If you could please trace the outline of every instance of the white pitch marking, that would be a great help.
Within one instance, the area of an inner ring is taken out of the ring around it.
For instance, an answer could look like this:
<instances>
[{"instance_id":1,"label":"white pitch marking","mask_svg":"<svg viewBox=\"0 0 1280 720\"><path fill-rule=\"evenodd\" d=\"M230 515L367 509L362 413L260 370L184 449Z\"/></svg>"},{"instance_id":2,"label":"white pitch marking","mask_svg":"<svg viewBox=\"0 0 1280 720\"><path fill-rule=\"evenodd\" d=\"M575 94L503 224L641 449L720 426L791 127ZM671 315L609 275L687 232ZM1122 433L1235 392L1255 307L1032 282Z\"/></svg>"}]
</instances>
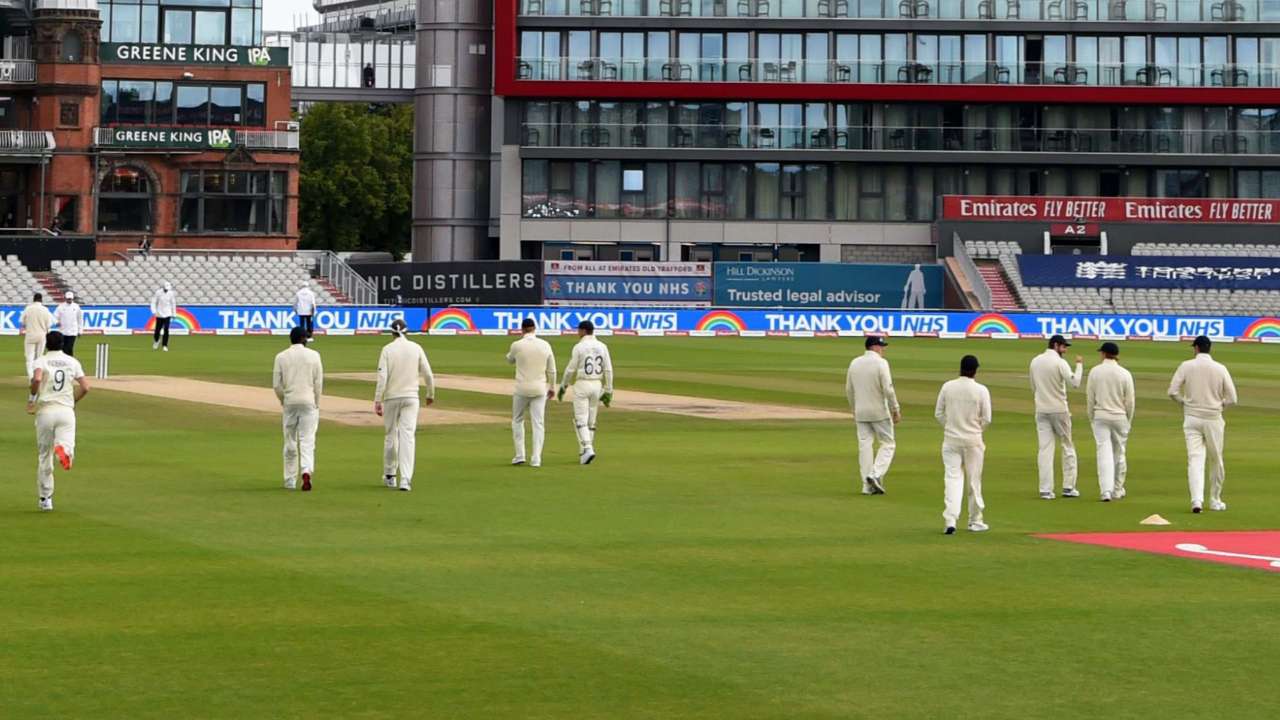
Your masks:
<instances>
[{"instance_id":1,"label":"white pitch marking","mask_svg":"<svg viewBox=\"0 0 1280 720\"><path fill-rule=\"evenodd\" d=\"M1266 556L1236 553L1221 551L1211 550L1203 545L1189 543L1175 544L1175 549L1186 552L1210 555L1222 557L1227 557L1265 561L1268 562L1271 567L1280 568L1280 558Z\"/></svg>"}]
</instances>

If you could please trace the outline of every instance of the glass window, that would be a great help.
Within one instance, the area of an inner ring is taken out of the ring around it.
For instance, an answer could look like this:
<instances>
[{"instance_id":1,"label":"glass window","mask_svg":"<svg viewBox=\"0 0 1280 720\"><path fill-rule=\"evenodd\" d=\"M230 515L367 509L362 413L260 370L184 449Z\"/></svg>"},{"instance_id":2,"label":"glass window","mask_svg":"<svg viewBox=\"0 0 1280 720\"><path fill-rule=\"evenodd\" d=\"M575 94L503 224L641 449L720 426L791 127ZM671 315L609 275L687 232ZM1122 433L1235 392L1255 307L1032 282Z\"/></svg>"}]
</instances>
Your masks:
<instances>
[{"instance_id":1,"label":"glass window","mask_svg":"<svg viewBox=\"0 0 1280 720\"><path fill-rule=\"evenodd\" d=\"M205 86L179 86L177 90L176 113L176 123L183 125L207 125L208 121L209 88Z\"/></svg>"},{"instance_id":2,"label":"glass window","mask_svg":"<svg viewBox=\"0 0 1280 720\"><path fill-rule=\"evenodd\" d=\"M173 123L173 83L166 81L156 82L155 95L155 102L153 112L155 122L161 124Z\"/></svg>"},{"instance_id":3,"label":"glass window","mask_svg":"<svg viewBox=\"0 0 1280 720\"><path fill-rule=\"evenodd\" d=\"M204 171L203 176L197 171L183 172L181 185L183 192L179 215L179 226L182 232L247 233L278 233L284 231L286 200L283 196L284 182L267 181L265 173Z\"/></svg>"},{"instance_id":4,"label":"glass window","mask_svg":"<svg viewBox=\"0 0 1280 720\"><path fill-rule=\"evenodd\" d=\"M150 189L147 177L140 169L128 167L117 167L110 171L100 182L98 208L99 227L101 231L142 231L151 229L152 222Z\"/></svg>"},{"instance_id":5,"label":"glass window","mask_svg":"<svg viewBox=\"0 0 1280 720\"><path fill-rule=\"evenodd\" d=\"M150 111L151 104L154 99L154 82L148 81L121 81L119 85L118 104L119 102L118 122L122 124L146 124L151 122Z\"/></svg>"},{"instance_id":6,"label":"glass window","mask_svg":"<svg viewBox=\"0 0 1280 720\"><path fill-rule=\"evenodd\" d=\"M253 27L253 11L249 9L234 9L231 14L231 45L248 46L255 46Z\"/></svg>"},{"instance_id":7,"label":"glass window","mask_svg":"<svg viewBox=\"0 0 1280 720\"><path fill-rule=\"evenodd\" d=\"M129 42L140 42L140 7L135 5L114 5L112 15L112 42L124 43Z\"/></svg>"},{"instance_id":8,"label":"glass window","mask_svg":"<svg viewBox=\"0 0 1280 720\"><path fill-rule=\"evenodd\" d=\"M620 216L621 163L617 161L604 161L595 165L595 175L594 216L600 218L615 218Z\"/></svg>"},{"instance_id":9,"label":"glass window","mask_svg":"<svg viewBox=\"0 0 1280 720\"><path fill-rule=\"evenodd\" d=\"M261 126L266 124L265 113L265 85L260 83L251 83L246 86L245 111L244 125Z\"/></svg>"},{"instance_id":10,"label":"glass window","mask_svg":"<svg viewBox=\"0 0 1280 720\"><path fill-rule=\"evenodd\" d=\"M166 9L164 15L164 24L163 43L169 44L188 45L193 43L192 12L184 10L172 10Z\"/></svg>"},{"instance_id":11,"label":"glass window","mask_svg":"<svg viewBox=\"0 0 1280 720\"><path fill-rule=\"evenodd\" d=\"M696 219L704 216L704 209L701 205L702 189L702 175L699 163L693 162L679 162L675 164L674 191L674 217L685 219Z\"/></svg>"},{"instance_id":12,"label":"glass window","mask_svg":"<svg viewBox=\"0 0 1280 720\"><path fill-rule=\"evenodd\" d=\"M749 217L748 197L751 173L751 166L744 163L729 163L724 166L724 183L725 189L724 198L725 210L724 219L745 219Z\"/></svg>"},{"instance_id":13,"label":"glass window","mask_svg":"<svg viewBox=\"0 0 1280 720\"><path fill-rule=\"evenodd\" d=\"M545 160L525 159L522 164L522 201L523 213L525 217L547 217L549 162Z\"/></svg>"},{"instance_id":14,"label":"glass window","mask_svg":"<svg viewBox=\"0 0 1280 720\"><path fill-rule=\"evenodd\" d=\"M117 116L118 88L118 81L112 80L104 80L101 85L102 96L100 112L101 122L105 125L115 124Z\"/></svg>"},{"instance_id":15,"label":"glass window","mask_svg":"<svg viewBox=\"0 0 1280 720\"><path fill-rule=\"evenodd\" d=\"M226 45L226 13L219 11L196 11L194 25L194 43L205 45Z\"/></svg>"},{"instance_id":16,"label":"glass window","mask_svg":"<svg viewBox=\"0 0 1280 720\"><path fill-rule=\"evenodd\" d=\"M778 163L756 163L754 170L755 212L754 217L758 219L778 219L781 208L781 198L779 192L779 179L781 168Z\"/></svg>"},{"instance_id":17,"label":"glass window","mask_svg":"<svg viewBox=\"0 0 1280 720\"><path fill-rule=\"evenodd\" d=\"M242 123L242 90L239 86L233 87L216 86L211 88L209 125L237 125Z\"/></svg>"},{"instance_id":18,"label":"glass window","mask_svg":"<svg viewBox=\"0 0 1280 720\"><path fill-rule=\"evenodd\" d=\"M159 32L159 8L153 5L147 5L142 7L141 18L141 42L146 43L156 43Z\"/></svg>"},{"instance_id":19,"label":"glass window","mask_svg":"<svg viewBox=\"0 0 1280 720\"><path fill-rule=\"evenodd\" d=\"M63 62L78 63L83 61L83 42L80 33L73 31L68 31L63 35L59 51L59 59Z\"/></svg>"}]
</instances>

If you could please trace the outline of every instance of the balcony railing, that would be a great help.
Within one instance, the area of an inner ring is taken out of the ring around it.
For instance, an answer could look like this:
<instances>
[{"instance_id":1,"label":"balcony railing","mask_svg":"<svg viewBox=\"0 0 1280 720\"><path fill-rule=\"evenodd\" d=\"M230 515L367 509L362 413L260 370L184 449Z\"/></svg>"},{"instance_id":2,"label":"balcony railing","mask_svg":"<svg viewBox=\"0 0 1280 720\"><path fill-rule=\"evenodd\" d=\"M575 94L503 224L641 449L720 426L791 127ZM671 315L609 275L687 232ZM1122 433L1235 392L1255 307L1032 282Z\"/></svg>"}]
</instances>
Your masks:
<instances>
[{"instance_id":1,"label":"balcony railing","mask_svg":"<svg viewBox=\"0 0 1280 720\"><path fill-rule=\"evenodd\" d=\"M1024 62L1020 63L892 60L884 61L836 60L685 58L680 59L596 58L517 59L517 79L525 80L795 83L856 83L977 84L1202 87L1280 87L1280 64L1188 64L1081 62Z\"/></svg>"},{"instance_id":2,"label":"balcony railing","mask_svg":"<svg viewBox=\"0 0 1280 720\"><path fill-rule=\"evenodd\" d=\"M230 148L206 144L204 138L210 129L197 127L181 128L152 128L148 127L128 128L108 128L96 127L94 131L94 145L99 147L176 148L196 151L203 150L224 150ZM232 147L243 147L249 149L278 150L300 150L299 131L257 130L231 130ZM200 138L158 138L152 145L145 140L118 141L116 131L123 129L166 132L172 131L196 133L200 134Z\"/></svg>"},{"instance_id":3,"label":"balcony railing","mask_svg":"<svg viewBox=\"0 0 1280 720\"><path fill-rule=\"evenodd\" d=\"M0 59L0 85L23 84L33 84L36 80L36 65L34 60L26 59Z\"/></svg>"},{"instance_id":4,"label":"balcony railing","mask_svg":"<svg viewBox=\"0 0 1280 720\"><path fill-rule=\"evenodd\" d=\"M520 0L521 16L650 17L876 19L1121 22L1280 22L1280 8L1267 0Z\"/></svg>"},{"instance_id":5,"label":"balcony railing","mask_svg":"<svg viewBox=\"0 0 1280 720\"><path fill-rule=\"evenodd\" d=\"M57 147L52 133L47 131L13 130L0 130L0 154L9 153L23 153L47 151L52 151Z\"/></svg>"},{"instance_id":6,"label":"balcony railing","mask_svg":"<svg viewBox=\"0 0 1280 720\"><path fill-rule=\"evenodd\" d=\"M694 148L703 149L928 151L1199 154L1280 155L1280 127L1274 130L1236 130L1140 128L1067 128L880 126L852 125L826 127L774 125L662 125L646 123L596 124L528 124L523 125L523 147Z\"/></svg>"}]
</instances>

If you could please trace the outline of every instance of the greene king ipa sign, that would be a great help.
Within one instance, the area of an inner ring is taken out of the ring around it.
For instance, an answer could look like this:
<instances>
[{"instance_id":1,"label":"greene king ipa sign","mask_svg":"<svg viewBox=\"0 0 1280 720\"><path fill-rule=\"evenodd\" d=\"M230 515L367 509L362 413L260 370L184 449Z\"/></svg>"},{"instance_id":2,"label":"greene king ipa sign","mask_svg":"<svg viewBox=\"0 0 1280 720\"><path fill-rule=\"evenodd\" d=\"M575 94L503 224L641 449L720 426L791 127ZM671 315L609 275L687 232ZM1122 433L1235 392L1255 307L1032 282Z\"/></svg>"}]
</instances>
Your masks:
<instances>
[{"instance_id":1,"label":"greene king ipa sign","mask_svg":"<svg viewBox=\"0 0 1280 720\"><path fill-rule=\"evenodd\" d=\"M233 146L233 131L229 129L203 128L168 128L147 127L143 128L109 128L110 135L101 145L120 147L191 149L198 150L227 150Z\"/></svg>"},{"instance_id":2,"label":"greene king ipa sign","mask_svg":"<svg viewBox=\"0 0 1280 720\"><path fill-rule=\"evenodd\" d=\"M143 43L101 43L100 59L102 63L117 64L194 65L208 65L274 67L289 67L288 49L276 47L218 46L198 45L174 45Z\"/></svg>"},{"instance_id":3,"label":"greene king ipa sign","mask_svg":"<svg viewBox=\"0 0 1280 720\"><path fill-rule=\"evenodd\" d=\"M977 196L943 196L943 217L948 220L1058 222L1081 224L1104 222L1280 224L1280 200L1169 198Z\"/></svg>"}]
</instances>

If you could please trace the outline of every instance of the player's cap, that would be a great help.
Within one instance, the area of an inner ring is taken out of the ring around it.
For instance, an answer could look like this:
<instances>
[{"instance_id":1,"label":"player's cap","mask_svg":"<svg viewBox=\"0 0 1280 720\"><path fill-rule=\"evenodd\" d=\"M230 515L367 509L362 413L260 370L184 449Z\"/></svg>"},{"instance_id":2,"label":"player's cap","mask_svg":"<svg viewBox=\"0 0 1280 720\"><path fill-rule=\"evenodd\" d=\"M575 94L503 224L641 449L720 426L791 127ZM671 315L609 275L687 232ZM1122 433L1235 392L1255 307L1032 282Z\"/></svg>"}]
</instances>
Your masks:
<instances>
[{"instance_id":1,"label":"player's cap","mask_svg":"<svg viewBox=\"0 0 1280 720\"><path fill-rule=\"evenodd\" d=\"M888 343L883 336L878 336L875 335L871 336L867 336L865 340L864 348L869 349L875 346L887 347Z\"/></svg>"},{"instance_id":2,"label":"player's cap","mask_svg":"<svg viewBox=\"0 0 1280 720\"><path fill-rule=\"evenodd\" d=\"M390 331L395 334L399 335L403 335L407 333L408 327L404 320L398 318L393 321L390 326Z\"/></svg>"},{"instance_id":3,"label":"player's cap","mask_svg":"<svg viewBox=\"0 0 1280 720\"><path fill-rule=\"evenodd\" d=\"M1195 338L1192 344L1196 349L1206 353L1210 351L1212 343L1209 337L1202 335Z\"/></svg>"},{"instance_id":4,"label":"player's cap","mask_svg":"<svg viewBox=\"0 0 1280 720\"><path fill-rule=\"evenodd\" d=\"M1055 345L1062 345L1068 347L1072 344L1060 334L1055 334L1049 339L1048 344L1049 348Z\"/></svg>"},{"instance_id":5,"label":"player's cap","mask_svg":"<svg viewBox=\"0 0 1280 720\"><path fill-rule=\"evenodd\" d=\"M68 291L65 295L65 299L68 301L74 300L75 296L74 292L70 291Z\"/></svg>"},{"instance_id":6,"label":"player's cap","mask_svg":"<svg viewBox=\"0 0 1280 720\"><path fill-rule=\"evenodd\" d=\"M1111 355L1118 355L1120 351L1119 346L1113 342L1105 342L1099 347L1099 352L1105 353Z\"/></svg>"}]
</instances>

